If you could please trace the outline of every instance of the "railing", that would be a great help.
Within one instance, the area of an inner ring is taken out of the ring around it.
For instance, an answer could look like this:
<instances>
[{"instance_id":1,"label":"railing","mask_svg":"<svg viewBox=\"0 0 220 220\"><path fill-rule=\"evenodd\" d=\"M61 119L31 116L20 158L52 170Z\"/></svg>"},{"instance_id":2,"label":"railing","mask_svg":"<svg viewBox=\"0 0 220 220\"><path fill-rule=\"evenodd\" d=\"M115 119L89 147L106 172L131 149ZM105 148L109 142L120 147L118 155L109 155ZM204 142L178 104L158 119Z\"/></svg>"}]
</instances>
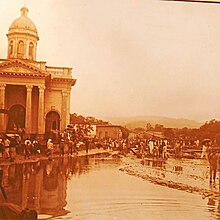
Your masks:
<instances>
[{"instance_id":1,"label":"railing","mask_svg":"<svg viewBox=\"0 0 220 220\"><path fill-rule=\"evenodd\" d=\"M58 77L67 78L72 78L72 68L60 67L47 67L47 71L53 76L51 77L57 78L55 77L60 78Z\"/></svg>"}]
</instances>

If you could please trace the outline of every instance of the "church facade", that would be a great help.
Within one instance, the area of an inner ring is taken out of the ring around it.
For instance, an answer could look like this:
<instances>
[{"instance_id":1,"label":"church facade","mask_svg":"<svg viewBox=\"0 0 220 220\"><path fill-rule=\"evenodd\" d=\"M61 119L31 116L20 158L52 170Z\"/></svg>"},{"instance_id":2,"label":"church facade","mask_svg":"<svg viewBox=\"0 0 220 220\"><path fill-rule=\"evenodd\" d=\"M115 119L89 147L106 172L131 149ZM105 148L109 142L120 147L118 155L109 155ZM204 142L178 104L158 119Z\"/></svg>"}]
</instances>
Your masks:
<instances>
[{"instance_id":1,"label":"church facade","mask_svg":"<svg viewBox=\"0 0 220 220\"><path fill-rule=\"evenodd\" d=\"M53 131L58 131L63 132L66 127L69 123L70 117L70 95L71 89L75 84L76 80L72 78L72 68L64 67L57 67L47 66L45 61L36 61L37 49L37 43L39 39L37 29L33 21L28 16L28 9L24 6L21 10L21 16L13 21L8 31L7 37L8 39L8 48L7 59L0 59L0 133L11 132L17 132L24 129L26 135L34 134L39 135L44 135Z\"/></svg>"}]
</instances>

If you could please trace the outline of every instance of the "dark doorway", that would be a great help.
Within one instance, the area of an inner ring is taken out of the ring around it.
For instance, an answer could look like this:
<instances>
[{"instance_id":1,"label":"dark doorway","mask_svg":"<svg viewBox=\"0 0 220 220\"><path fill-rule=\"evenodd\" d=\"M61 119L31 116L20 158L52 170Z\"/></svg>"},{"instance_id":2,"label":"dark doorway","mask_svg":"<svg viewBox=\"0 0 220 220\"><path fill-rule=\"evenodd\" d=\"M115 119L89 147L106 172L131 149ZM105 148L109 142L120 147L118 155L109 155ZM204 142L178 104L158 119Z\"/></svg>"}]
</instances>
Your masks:
<instances>
[{"instance_id":1,"label":"dark doorway","mask_svg":"<svg viewBox=\"0 0 220 220\"><path fill-rule=\"evenodd\" d=\"M50 133L52 131L60 130L60 117L58 113L54 111L49 111L51 112L47 113L46 118L46 128L45 133Z\"/></svg>"},{"instance_id":2,"label":"dark doorway","mask_svg":"<svg viewBox=\"0 0 220 220\"><path fill-rule=\"evenodd\" d=\"M10 109L9 112L8 129L6 130L11 131L16 131L16 132L20 129L26 128L25 127L25 109L22 105L16 104L17 105L13 105Z\"/></svg>"}]
</instances>

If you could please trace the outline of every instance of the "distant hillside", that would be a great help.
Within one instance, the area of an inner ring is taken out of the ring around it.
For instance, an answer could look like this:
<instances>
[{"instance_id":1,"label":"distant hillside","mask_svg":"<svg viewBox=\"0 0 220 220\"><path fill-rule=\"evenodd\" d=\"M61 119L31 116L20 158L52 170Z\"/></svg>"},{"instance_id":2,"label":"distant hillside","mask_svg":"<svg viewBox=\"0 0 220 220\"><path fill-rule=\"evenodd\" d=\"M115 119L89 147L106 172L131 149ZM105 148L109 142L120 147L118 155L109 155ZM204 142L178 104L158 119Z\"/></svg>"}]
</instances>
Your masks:
<instances>
[{"instance_id":1,"label":"distant hillside","mask_svg":"<svg viewBox=\"0 0 220 220\"><path fill-rule=\"evenodd\" d=\"M144 117L140 117L120 118L107 118L108 121L112 124L117 124L125 126L128 128L132 129L134 128L141 127L145 128L147 124L148 123L149 123L153 126L156 124L160 124L167 128L185 128L183 127L192 128L198 128L205 123L201 122L200 122L193 120L184 119L170 118L166 117L148 116L142 116Z\"/></svg>"}]
</instances>

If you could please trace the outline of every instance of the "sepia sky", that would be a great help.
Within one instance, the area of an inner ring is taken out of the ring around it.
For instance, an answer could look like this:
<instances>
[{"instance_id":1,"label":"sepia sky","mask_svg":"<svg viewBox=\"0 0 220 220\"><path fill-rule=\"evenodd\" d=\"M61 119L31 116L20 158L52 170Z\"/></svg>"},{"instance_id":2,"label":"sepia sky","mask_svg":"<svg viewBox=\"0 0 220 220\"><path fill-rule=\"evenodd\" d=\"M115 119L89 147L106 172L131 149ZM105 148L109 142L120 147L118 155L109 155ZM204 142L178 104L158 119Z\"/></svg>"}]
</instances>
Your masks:
<instances>
[{"instance_id":1,"label":"sepia sky","mask_svg":"<svg viewBox=\"0 0 220 220\"><path fill-rule=\"evenodd\" d=\"M94 116L100 118L120 116L142 116L146 115L163 116L201 120L220 119L220 5L173 2L165 2L157 0L27 0L28 14L37 27L40 39L38 43L37 60L47 61L47 65L73 67L73 77L78 80L72 90L71 105L71 111L86 116ZM21 0L0 0L0 58L6 58L7 48L7 39L6 35L9 27L15 18L20 17L20 9L25 3Z\"/></svg>"}]
</instances>

